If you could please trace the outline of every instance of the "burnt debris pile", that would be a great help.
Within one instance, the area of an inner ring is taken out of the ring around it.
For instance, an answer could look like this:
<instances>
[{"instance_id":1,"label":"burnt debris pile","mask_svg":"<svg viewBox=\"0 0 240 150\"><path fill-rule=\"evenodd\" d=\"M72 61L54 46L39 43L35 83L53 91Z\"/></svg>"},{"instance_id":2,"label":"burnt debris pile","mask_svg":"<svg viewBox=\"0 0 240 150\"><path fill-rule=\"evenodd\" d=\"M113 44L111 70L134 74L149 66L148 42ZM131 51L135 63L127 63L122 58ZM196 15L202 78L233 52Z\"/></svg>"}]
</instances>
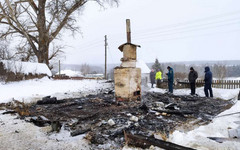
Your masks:
<instances>
[{"instance_id":1,"label":"burnt debris pile","mask_svg":"<svg viewBox=\"0 0 240 150\"><path fill-rule=\"evenodd\" d=\"M190 130L197 126L208 123L219 113L229 108L234 104L230 101L202 97L184 96L180 96L156 93L147 93L142 96L142 101L135 101L123 102L115 101L114 93L111 91L101 93L96 95L90 95L76 99L69 99L57 101L55 98L47 97L28 107L29 116L25 117L27 121L33 122L36 126L42 126L51 125L53 131L59 132L62 129L68 130L71 136L76 136L82 134L86 134L85 138L89 140L96 149L109 143L111 143L111 149L117 149L125 144L124 132L151 137L155 134L161 135L162 139L166 139L170 133L177 129L186 130Z\"/></svg>"}]
</instances>

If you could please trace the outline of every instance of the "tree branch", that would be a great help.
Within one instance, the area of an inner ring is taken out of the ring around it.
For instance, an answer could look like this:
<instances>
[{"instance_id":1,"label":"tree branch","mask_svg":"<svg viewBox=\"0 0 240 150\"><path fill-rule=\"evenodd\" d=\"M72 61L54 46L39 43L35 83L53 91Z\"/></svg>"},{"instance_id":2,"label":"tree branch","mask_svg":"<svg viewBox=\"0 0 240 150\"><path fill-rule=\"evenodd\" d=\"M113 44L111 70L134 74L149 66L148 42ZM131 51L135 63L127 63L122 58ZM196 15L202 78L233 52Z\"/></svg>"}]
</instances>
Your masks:
<instances>
[{"instance_id":1,"label":"tree branch","mask_svg":"<svg viewBox=\"0 0 240 150\"><path fill-rule=\"evenodd\" d=\"M50 42L54 39L55 39L55 38L64 26L65 25L66 25L68 19L73 12L80 7L87 3L87 0L81 0L77 2L67 11L67 12L63 20L62 21L56 29L51 35Z\"/></svg>"}]
</instances>

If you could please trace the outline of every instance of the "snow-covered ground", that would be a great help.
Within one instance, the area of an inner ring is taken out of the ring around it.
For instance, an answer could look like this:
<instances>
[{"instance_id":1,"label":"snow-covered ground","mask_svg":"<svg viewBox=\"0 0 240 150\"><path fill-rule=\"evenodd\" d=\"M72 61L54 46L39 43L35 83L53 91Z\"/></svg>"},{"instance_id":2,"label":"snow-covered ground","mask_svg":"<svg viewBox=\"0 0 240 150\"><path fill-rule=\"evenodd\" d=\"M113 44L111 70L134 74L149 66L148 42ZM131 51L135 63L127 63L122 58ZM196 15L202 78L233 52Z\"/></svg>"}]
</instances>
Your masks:
<instances>
[{"instance_id":1,"label":"snow-covered ground","mask_svg":"<svg viewBox=\"0 0 240 150\"><path fill-rule=\"evenodd\" d=\"M39 149L43 150L54 149L91 149L82 136L71 137L69 132L62 129L59 133L49 133L50 129L49 127L40 128L30 123L25 122L24 120L16 119L17 116L6 115L2 115L2 111L0 111L0 149L12 149L16 150L29 149ZM89 80L53 80L46 78L45 79L14 82L6 84L0 83L0 89L1 93L0 98L0 102L7 102L13 99L22 100L20 101L30 102L38 100L47 95L55 96L59 99L77 97L87 93L96 93L101 90L112 86L112 85L103 81ZM198 149L207 150L217 149L222 150L228 149L235 150L239 149L240 143L234 142L225 142L221 144L206 138L209 137L228 137L228 132L229 128L236 129L239 125L237 121L240 121L240 113L235 115L216 118L209 124L195 129L189 132L176 131L169 137L169 141L182 145ZM232 90L218 89L213 88L214 96L225 99L237 99L239 89ZM240 111L240 103L238 100L235 105L230 109L220 114L221 115ZM174 90L174 94L179 95L190 94L190 89L182 89L180 90ZM166 92L166 90L154 88L149 88L151 92ZM196 91L199 96L204 96L203 88L198 88ZM124 149L129 149L128 147L124 147Z\"/></svg>"},{"instance_id":2,"label":"snow-covered ground","mask_svg":"<svg viewBox=\"0 0 240 150\"><path fill-rule=\"evenodd\" d=\"M216 98L221 98L227 100L228 100L232 99L237 98L239 91L239 89L223 89L213 88L213 96ZM191 89L176 89L178 90L174 90L173 94L178 95L189 95L191 91L189 90ZM202 97L204 97L205 96L204 92L204 88L202 87L198 88L196 88L196 94L197 94ZM155 92L164 93L168 91L166 89L152 88L148 91Z\"/></svg>"},{"instance_id":3,"label":"snow-covered ground","mask_svg":"<svg viewBox=\"0 0 240 150\"><path fill-rule=\"evenodd\" d=\"M7 83L7 84L0 83L0 92L1 90L0 99L0 103L7 102L11 101L13 99L26 102L34 102L41 99L43 97L48 95L57 97L57 99L72 98L74 98L82 96L83 94L96 93L100 90L103 89L107 88L111 86L111 84L104 84L102 83L106 81L98 80L51 80L46 77L42 79L29 80L25 81Z\"/></svg>"}]
</instances>

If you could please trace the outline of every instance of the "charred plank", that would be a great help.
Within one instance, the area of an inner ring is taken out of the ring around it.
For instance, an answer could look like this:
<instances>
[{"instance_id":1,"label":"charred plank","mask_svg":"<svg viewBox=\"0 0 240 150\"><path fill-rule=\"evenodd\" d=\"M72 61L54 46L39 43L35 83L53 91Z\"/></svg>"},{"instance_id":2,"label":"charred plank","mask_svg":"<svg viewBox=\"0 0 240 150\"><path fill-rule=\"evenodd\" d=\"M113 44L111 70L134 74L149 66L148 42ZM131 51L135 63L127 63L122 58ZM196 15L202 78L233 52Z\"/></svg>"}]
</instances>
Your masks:
<instances>
[{"instance_id":1,"label":"charred plank","mask_svg":"<svg viewBox=\"0 0 240 150\"><path fill-rule=\"evenodd\" d=\"M2 113L3 115L8 114L14 114L18 112L15 111L7 111Z\"/></svg>"},{"instance_id":2,"label":"charred plank","mask_svg":"<svg viewBox=\"0 0 240 150\"><path fill-rule=\"evenodd\" d=\"M194 114L194 112L193 111L181 110L163 110L155 109L153 108L152 110L162 113L172 114L181 115L181 116L185 115Z\"/></svg>"},{"instance_id":3,"label":"charred plank","mask_svg":"<svg viewBox=\"0 0 240 150\"><path fill-rule=\"evenodd\" d=\"M78 129L72 132L71 131L71 136L77 136L85 133L91 131L91 128L86 128L88 129Z\"/></svg>"},{"instance_id":4,"label":"charred plank","mask_svg":"<svg viewBox=\"0 0 240 150\"><path fill-rule=\"evenodd\" d=\"M169 142L168 142L151 137L149 137L141 135L135 135L125 132L124 131L124 135L127 146L128 145L144 148L149 148L151 145L159 147L164 149L171 150L194 150L194 149L186 147Z\"/></svg>"},{"instance_id":5,"label":"charred plank","mask_svg":"<svg viewBox=\"0 0 240 150\"><path fill-rule=\"evenodd\" d=\"M220 143L231 141L240 142L240 139L236 138L230 138L216 137L208 137L208 138L217 142Z\"/></svg>"}]
</instances>

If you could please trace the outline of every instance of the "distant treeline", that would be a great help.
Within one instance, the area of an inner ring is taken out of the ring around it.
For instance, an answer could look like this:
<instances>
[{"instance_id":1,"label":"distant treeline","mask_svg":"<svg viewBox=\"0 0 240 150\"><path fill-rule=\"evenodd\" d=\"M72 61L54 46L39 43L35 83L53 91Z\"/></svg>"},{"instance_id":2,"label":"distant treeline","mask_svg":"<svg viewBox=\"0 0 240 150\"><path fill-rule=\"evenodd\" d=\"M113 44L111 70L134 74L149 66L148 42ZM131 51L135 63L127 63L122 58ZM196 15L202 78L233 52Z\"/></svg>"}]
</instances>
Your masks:
<instances>
[{"instance_id":1,"label":"distant treeline","mask_svg":"<svg viewBox=\"0 0 240 150\"><path fill-rule=\"evenodd\" d=\"M240 65L235 65L233 66L226 66L227 68L227 77L239 77L240 75Z\"/></svg>"}]
</instances>

